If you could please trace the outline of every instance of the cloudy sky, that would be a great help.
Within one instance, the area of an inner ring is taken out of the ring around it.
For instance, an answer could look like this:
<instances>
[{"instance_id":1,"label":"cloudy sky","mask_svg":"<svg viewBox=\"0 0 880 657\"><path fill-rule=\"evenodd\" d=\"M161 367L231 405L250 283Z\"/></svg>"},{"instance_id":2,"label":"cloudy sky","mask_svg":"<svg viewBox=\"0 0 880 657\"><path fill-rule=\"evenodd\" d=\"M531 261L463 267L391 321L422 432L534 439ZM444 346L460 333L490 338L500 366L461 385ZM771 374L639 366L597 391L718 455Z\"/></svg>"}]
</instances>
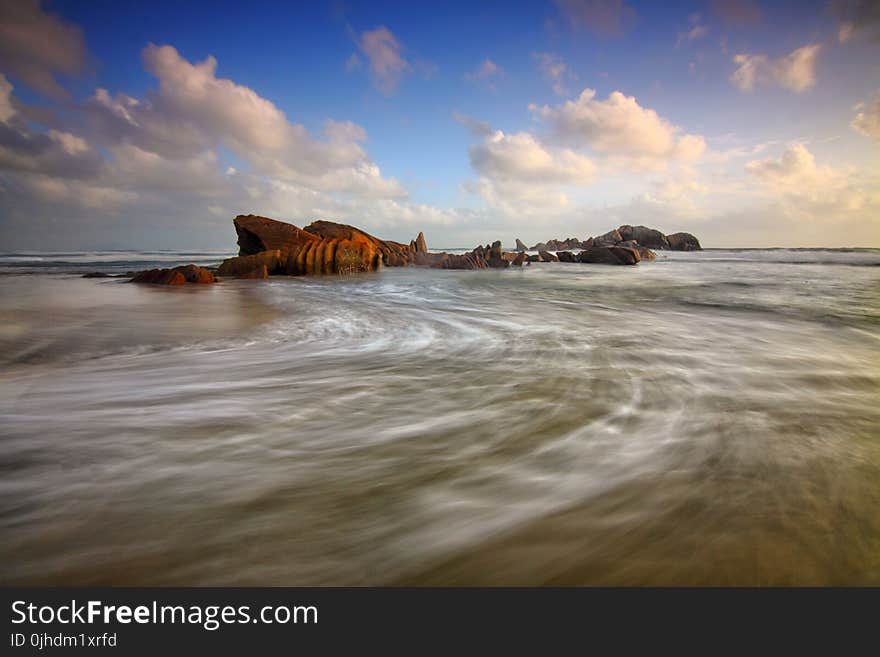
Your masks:
<instances>
[{"instance_id":1,"label":"cloudy sky","mask_svg":"<svg viewBox=\"0 0 880 657\"><path fill-rule=\"evenodd\" d=\"M708 246L880 246L880 2L876 0L652 2L613 0L552 0L529 3L382 3L170 2L0 0L0 250L136 248L233 248L232 217L253 212L303 225L319 217L351 223L384 237L408 241L423 229L431 247L471 246L492 239L533 241L598 234L625 222L693 232Z\"/></svg>"}]
</instances>

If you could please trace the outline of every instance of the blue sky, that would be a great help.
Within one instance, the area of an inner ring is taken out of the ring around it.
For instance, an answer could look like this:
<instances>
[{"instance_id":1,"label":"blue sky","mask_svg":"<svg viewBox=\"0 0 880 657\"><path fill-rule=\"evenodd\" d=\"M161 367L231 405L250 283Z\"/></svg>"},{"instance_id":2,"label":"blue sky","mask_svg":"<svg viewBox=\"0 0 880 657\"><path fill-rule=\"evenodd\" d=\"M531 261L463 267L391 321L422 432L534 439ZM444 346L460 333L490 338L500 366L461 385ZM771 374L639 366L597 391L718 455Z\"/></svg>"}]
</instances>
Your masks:
<instances>
[{"instance_id":1,"label":"blue sky","mask_svg":"<svg viewBox=\"0 0 880 657\"><path fill-rule=\"evenodd\" d=\"M320 217L352 223L384 237L407 240L423 229L431 247L467 246L500 238L507 243L596 234L623 223L655 225L667 232L688 229L710 246L880 246L880 14L874 2L763 2L752 0L666 3L580 0L516 3L45 2L0 0L0 121L0 247L9 249L223 247L235 241L230 218L246 211L304 224Z\"/></svg>"}]
</instances>

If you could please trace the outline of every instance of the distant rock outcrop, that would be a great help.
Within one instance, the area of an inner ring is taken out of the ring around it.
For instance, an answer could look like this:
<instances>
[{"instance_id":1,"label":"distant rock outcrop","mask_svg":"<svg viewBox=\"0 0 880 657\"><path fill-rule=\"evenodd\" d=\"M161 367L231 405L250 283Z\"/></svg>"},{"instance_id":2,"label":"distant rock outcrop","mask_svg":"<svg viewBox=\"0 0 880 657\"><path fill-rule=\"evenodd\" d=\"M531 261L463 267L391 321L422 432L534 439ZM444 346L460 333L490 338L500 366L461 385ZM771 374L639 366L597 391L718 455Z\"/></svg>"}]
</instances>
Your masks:
<instances>
[{"instance_id":1,"label":"distant rock outcrop","mask_svg":"<svg viewBox=\"0 0 880 657\"><path fill-rule=\"evenodd\" d=\"M702 250L699 240L690 233L682 232L667 235L670 249L680 251L697 251Z\"/></svg>"},{"instance_id":2,"label":"distant rock outcrop","mask_svg":"<svg viewBox=\"0 0 880 657\"><path fill-rule=\"evenodd\" d=\"M534 245L531 250L544 251L557 251L575 249L588 249L592 247L606 247L621 246L634 249L638 252L641 259L652 260L656 258L656 254L651 249L690 251L701 250L700 244L696 237L688 233L677 233L665 236L661 231L644 226L623 225L618 228L580 242L575 238L571 238L561 241L554 239ZM605 257L597 255L599 259Z\"/></svg>"},{"instance_id":3,"label":"distant rock outcrop","mask_svg":"<svg viewBox=\"0 0 880 657\"><path fill-rule=\"evenodd\" d=\"M622 241L634 241L643 247L662 250L671 248L667 238L661 231L643 226L638 226L624 225L617 229Z\"/></svg>"},{"instance_id":4,"label":"distant rock outcrop","mask_svg":"<svg viewBox=\"0 0 880 657\"><path fill-rule=\"evenodd\" d=\"M207 284L217 282L214 274L210 271L192 264L166 269L154 269L140 272L134 275L130 282L137 283L168 285L183 285L188 283Z\"/></svg>"},{"instance_id":5,"label":"distant rock outcrop","mask_svg":"<svg viewBox=\"0 0 880 657\"><path fill-rule=\"evenodd\" d=\"M520 252L529 250L527 246L518 238L517 237L515 241L516 243L516 251Z\"/></svg>"}]
</instances>

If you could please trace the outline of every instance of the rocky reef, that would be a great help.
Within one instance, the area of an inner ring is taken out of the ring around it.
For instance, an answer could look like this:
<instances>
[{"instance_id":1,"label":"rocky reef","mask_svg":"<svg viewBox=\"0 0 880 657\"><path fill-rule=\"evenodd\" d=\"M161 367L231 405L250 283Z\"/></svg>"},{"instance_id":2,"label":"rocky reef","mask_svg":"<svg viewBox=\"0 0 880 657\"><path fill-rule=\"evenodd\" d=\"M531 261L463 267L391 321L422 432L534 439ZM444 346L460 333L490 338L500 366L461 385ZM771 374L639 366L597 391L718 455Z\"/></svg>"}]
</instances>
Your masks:
<instances>
[{"instance_id":1,"label":"rocky reef","mask_svg":"<svg viewBox=\"0 0 880 657\"><path fill-rule=\"evenodd\" d=\"M693 251L702 250L699 240L689 233L681 232L665 236L661 231L644 226L623 225L618 228L601 235L581 241L576 238L568 238L564 240L553 239L536 244L527 250L542 251L558 251L576 249L588 249L594 247L604 247L621 246L629 248L636 248L645 260L645 250L662 250ZM517 248L523 243L517 238Z\"/></svg>"},{"instance_id":2,"label":"rocky reef","mask_svg":"<svg viewBox=\"0 0 880 657\"><path fill-rule=\"evenodd\" d=\"M423 232L407 244L381 239L352 226L321 220L300 228L292 224L256 215L239 215L233 220L240 255L223 261L216 270L217 277L264 279L274 275L348 274L378 270L383 267L419 267L474 270L478 269L518 267L535 262L561 262L624 265L633 265L656 257L652 249L701 250L698 239L687 233L665 234L649 227L625 225L601 235L582 241L574 237L563 240L553 239L529 248L517 238L515 251L505 251L500 241L478 246L470 252L460 254L429 252ZM214 283L217 279L212 271L191 264L171 269L155 269L135 274L131 282L173 285L192 283ZM526 250L536 250L539 254L527 255Z\"/></svg>"}]
</instances>

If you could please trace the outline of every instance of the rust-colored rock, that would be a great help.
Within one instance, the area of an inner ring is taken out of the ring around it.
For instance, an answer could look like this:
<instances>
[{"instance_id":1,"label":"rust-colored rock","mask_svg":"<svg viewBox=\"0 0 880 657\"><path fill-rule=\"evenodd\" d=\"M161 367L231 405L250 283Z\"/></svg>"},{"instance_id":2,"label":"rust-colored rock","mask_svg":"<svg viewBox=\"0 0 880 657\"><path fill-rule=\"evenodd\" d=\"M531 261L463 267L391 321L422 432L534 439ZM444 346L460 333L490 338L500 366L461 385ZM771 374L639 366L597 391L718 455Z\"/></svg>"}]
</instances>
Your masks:
<instances>
[{"instance_id":1,"label":"rust-colored rock","mask_svg":"<svg viewBox=\"0 0 880 657\"><path fill-rule=\"evenodd\" d=\"M422 232L420 231L415 241L415 253L427 253L428 251L425 238Z\"/></svg>"},{"instance_id":2,"label":"rust-colored rock","mask_svg":"<svg viewBox=\"0 0 880 657\"><path fill-rule=\"evenodd\" d=\"M253 215L241 215L234 219L241 256L251 256L267 251L280 251L280 261L276 272L292 275L317 274L342 274L375 270L382 266L403 266L415 264L416 253L427 254L427 249L423 233L409 245L379 239L354 227L327 221L316 221L302 229L287 223ZM246 268L244 264L231 266ZM268 263L271 273L275 273Z\"/></svg>"},{"instance_id":3,"label":"rust-colored rock","mask_svg":"<svg viewBox=\"0 0 880 657\"><path fill-rule=\"evenodd\" d=\"M168 269L155 269L140 272L134 275L130 282L137 283L168 285L183 285L187 283L204 284L215 283L216 279L212 272L192 264Z\"/></svg>"},{"instance_id":4,"label":"rust-colored rock","mask_svg":"<svg viewBox=\"0 0 880 657\"><path fill-rule=\"evenodd\" d=\"M559 258L555 255L545 250L540 250L538 256L539 254L540 261L547 262L558 262Z\"/></svg>"},{"instance_id":5,"label":"rust-colored rock","mask_svg":"<svg viewBox=\"0 0 880 657\"><path fill-rule=\"evenodd\" d=\"M265 279L269 278L269 270L265 264L262 264L257 267L245 273L239 274L235 278L242 279Z\"/></svg>"},{"instance_id":6,"label":"rust-colored rock","mask_svg":"<svg viewBox=\"0 0 880 657\"><path fill-rule=\"evenodd\" d=\"M284 261L280 250L276 249L275 250L265 251L251 255L241 256L228 259L222 262L218 269L218 275L228 277L249 277L247 275L262 267L266 268L269 274L277 273L281 268Z\"/></svg>"},{"instance_id":7,"label":"rust-colored rock","mask_svg":"<svg viewBox=\"0 0 880 657\"><path fill-rule=\"evenodd\" d=\"M510 263L514 266L521 267L527 260L527 254L523 251L519 251L516 256Z\"/></svg>"}]
</instances>

